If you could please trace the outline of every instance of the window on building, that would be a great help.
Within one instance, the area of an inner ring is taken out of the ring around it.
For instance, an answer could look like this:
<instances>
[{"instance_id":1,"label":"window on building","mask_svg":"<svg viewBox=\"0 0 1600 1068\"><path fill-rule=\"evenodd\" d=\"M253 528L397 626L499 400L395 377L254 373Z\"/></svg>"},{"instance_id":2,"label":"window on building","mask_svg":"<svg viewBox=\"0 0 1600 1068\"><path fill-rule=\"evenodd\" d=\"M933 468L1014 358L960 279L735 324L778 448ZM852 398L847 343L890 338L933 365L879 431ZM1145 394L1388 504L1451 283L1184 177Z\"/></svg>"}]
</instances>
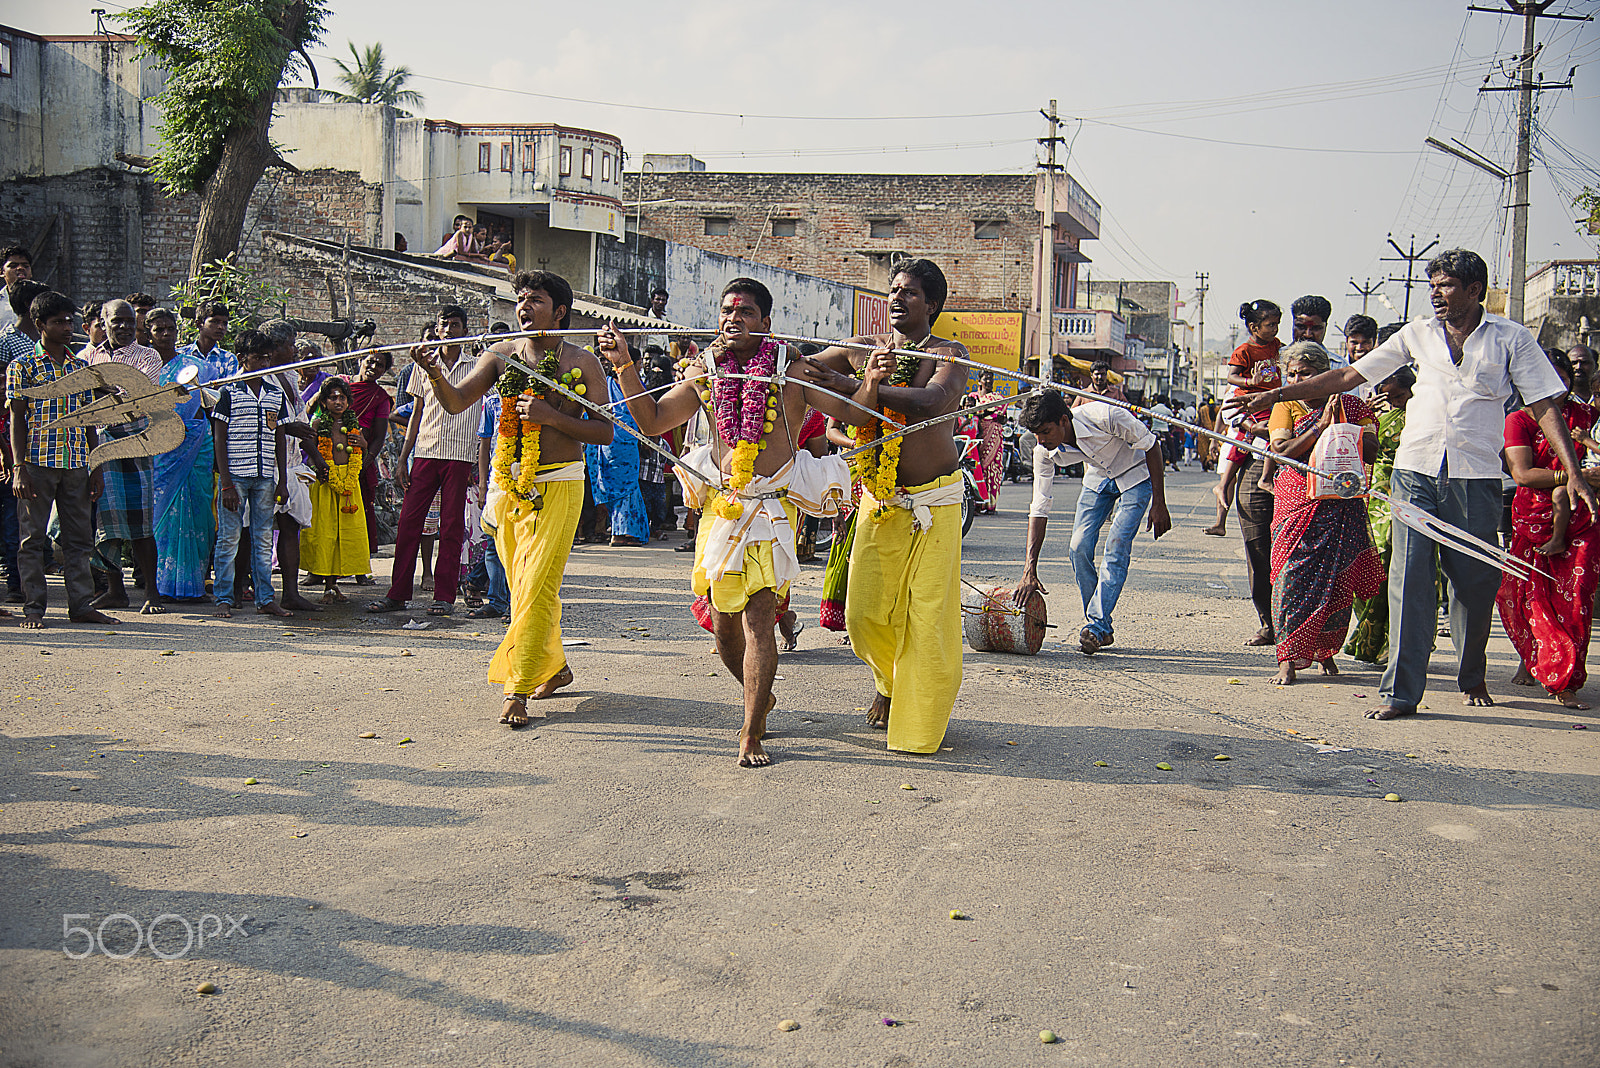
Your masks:
<instances>
[{"instance_id":1,"label":"window on building","mask_svg":"<svg viewBox=\"0 0 1600 1068\"><path fill-rule=\"evenodd\" d=\"M581 177L587 179L592 179L594 175L594 151L586 148L583 152Z\"/></svg>"},{"instance_id":2,"label":"window on building","mask_svg":"<svg viewBox=\"0 0 1600 1068\"><path fill-rule=\"evenodd\" d=\"M513 160L512 156L513 148L512 143L508 142L501 143L500 164L500 171L510 173L513 169Z\"/></svg>"},{"instance_id":3,"label":"window on building","mask_svg":"<svg viewBox=\"0 0 1600 1068\"><path fill-rule=\"evenodd\" d=\"M12 46L9 40L0 40L0 77L11 77L13 73Z\"/></svg>"},{"instance_id":4,"label":"window on building","mask_svg":"<svg viewBox=\"0 0 1600 1068\"><path fill-rule=\"evenodd\" d=\"M704 235L722 237L729 236L731 232L732 219L728 217L705 217L704 222Z\"/></svg>"},{"instance_id":5,"label":"window on building","mask_svg":"<svg viewBox=\"0 0 1600 1068\"><path fill-rule=\"evenodd\" d=\"M876 239L893 239L896 235L896 220L871 220L869 224L869 237Z\"/></svg>"},{"instance_id":6,"label":"window on building","mask_svg":"<svg viewBox=\"0 0 1600 1068\"><path fill-rule=\"evenodd\" d=\"M793 219L774 219L772 223L772 237L796 237L798 221Z\"/></svg>"},{"instance_id":7,"label":"window on building","mask_svg":"<svg viewBox=\"0 0 1600 1068\"><path fill-rule=\"evenodd\" d=\"M612 180L612 156L608 153L602 153L601 162L601 182L608 182Z\"/></svg>"},{"instance_id":8,"label":"window on building","mask_svg":"<svg viewBox=\"0 0 1600 1068\"><path fill-rule=\"evenodd\" d=\"M536 157L535 142L525 142L523 148L522 171L525 173L531 173L536 171Z\"/></svg>"},{"instance_id":9,"label":"window on building","mask_svg":"<svg viewBox=\"0 0 1600 1068\"><path fill-rule=\"evenodd\" d=\"M490 142L480 142L479 147L479 166L478 168L480 172L489 172L491 169L491 155L492 147Z\"/></svg>"},{"instance_id":10,"label":"window on building","mask_svg":"<svg viewBox=\"0 0 1600 1068\"><path fill-rule=\"evenodd\" d=\"M998 220L981 220L974 223L974 239L981 240L1000 240L1003 222Z\"/></svg>"},{"instance_id":11,"label":"window on building","mask_svg":"<svg viewBox=\"0 0 1600 1068\"><path fill-rule=\"evenodd\" d=\"M559 176L566 177L571 176L572 172L572 150L570 146L562 146L559 151Z\"/></svg>"}]
</instances>

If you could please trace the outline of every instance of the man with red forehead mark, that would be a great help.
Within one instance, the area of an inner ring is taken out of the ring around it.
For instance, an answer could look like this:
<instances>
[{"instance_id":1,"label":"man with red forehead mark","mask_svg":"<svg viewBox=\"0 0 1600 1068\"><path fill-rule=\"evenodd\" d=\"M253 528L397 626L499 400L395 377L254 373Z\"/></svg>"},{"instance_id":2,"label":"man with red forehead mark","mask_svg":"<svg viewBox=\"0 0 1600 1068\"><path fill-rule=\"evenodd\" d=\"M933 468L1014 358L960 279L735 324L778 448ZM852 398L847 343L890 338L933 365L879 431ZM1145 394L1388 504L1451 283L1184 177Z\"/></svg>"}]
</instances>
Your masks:
<instances>
[{"instance_id":1,"label":"man with red forehead mark","mask_svg":"<svg viewBox=\"0 0 1600 1068\"><path fill-rule=\"evenodd\" d=\"M704 508L697 533L692 589L710 598L717 649L723 663L744 688L744 722L740 734L739 766L760 767L772 762L761 744L775 699L771 688L778 661L773 622L777 605L801 570L794 550L799 510L819 517L836 514L851 486L847 465L838 457L819 458L794 447L794 433L800 428L808 405L848 422L857 411L839 397L863 388L855 379L806 360L763 335L771 331L772 294L757 280L737 277L722 291L717 335L707 351L690 362L687 378L656 399L646 392L624 337L610 325L599 333L599 354L611 361L641 434L654 437L685 424L705 405L716 433L711 443L688 451L677 468L687 505ZM684 469L720 473L721 487L709 486ZM767 381L786 366L788 382ZM718 373L714 379L703 379L709 363Z\"/></svg>"},{"instance_id":2,"label":"man with red forehead mark","mask_svg":"<svg viewBox=\"0 0 1600 1068\"><path fill-rule=\"evenodd\" d=\"M853 651L872 669L876 690L868 717L869 725L888 731L888 749L931 754L940 748L962 680L960 588L963 483L953 421L945 421L861 455L862 496L851 550L845 619ZM888 291L891 332L854 339L880 348L869 355L843 348L829 348L815 358L821 364L863 375L863 391L854 398L883 412L884 420L856 431L860 443L956 410L970 378L966 366L915 355L918 351L964 358L969 354L961 343L937 337L932 330L948 295L943 272L928 259L911 259L897 266Z\"/></svg>"}]
</instances>

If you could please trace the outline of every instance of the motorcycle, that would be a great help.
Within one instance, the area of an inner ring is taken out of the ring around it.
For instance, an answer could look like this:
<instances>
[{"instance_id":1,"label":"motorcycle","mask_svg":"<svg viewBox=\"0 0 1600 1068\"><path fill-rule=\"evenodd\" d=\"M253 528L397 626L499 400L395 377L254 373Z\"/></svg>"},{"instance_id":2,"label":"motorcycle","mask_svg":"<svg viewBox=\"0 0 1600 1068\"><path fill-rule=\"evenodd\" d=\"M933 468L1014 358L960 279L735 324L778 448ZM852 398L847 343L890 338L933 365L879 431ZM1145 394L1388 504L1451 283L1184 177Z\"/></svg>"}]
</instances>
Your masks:
<instances>
[{"instance_id":1,"label":"motorcycle","mask_svg":"<svg viewBox=\"0 0 1600 1068\"><path fill-rule=\"evenodd\" d=\"M983 506L983 500L976 473L979 461L979 445L982 439L974 436L959 434L954 439L962 449L959 467L964 481L964 492L962 506L962 533L963 539L970 529L979 511Z\"/></svg>"}]
</instances>

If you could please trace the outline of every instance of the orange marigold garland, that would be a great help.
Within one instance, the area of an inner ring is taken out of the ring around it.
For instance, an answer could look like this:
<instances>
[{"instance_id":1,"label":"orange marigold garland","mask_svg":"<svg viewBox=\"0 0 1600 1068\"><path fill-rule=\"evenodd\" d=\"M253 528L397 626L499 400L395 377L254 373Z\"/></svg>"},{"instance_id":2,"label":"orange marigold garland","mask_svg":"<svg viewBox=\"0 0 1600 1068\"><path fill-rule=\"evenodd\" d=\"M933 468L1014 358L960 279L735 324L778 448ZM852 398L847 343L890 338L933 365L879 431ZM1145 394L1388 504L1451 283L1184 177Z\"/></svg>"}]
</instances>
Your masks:
<instances>
[{"instance_id":1,"label":"orange marigold garland","mask_svg":"<svg viewBox=\"0 0 1600 1068\"><path fill-rule=\"evenodd\" d=\"M541 423L523 421L517 411L517 400L524 395L542 398L546 392L544 388L531 389L532 380L527 374L514 368L507 368L496 387L501 399L501 411L492 466L500 490L523 500L539 503L540 499L536 482L539 464ZM560 352L559 348L543 355L535 369L542 377L551 378L558 376ZM559 381L580 394L585 393L580 368L559 375Z\"/></svg>"},{"instance_id":2,"label":"orange marigold garland","mask_svg":"<svg viewBox=\"0 0 1600 1068\"><path fill-rule=\"evenodd\" d=\"M885 502L894 495L898 487L898 462L904 437L897 437L884 443L881 447L862 452L853 459L855 474L867 491L881 504L873 514L875 518L885 515L889 506ZM857 447L865 446L890 433L905 428L907 416L886 408L879 408L879 420L867 425L859 425L854 428L853 439ZM910 351L897 356L895 369L888 379L888 385L905 386L912 382L922 359L917 355L933 338L932 332L918 342L909 342L900 347Z\"/></svg>"},{"instance_id":3,"label":"orange marigold garland","mask_svg":"<svg viewBox=\"0 0 1600 1068\"><path fill-rule=\"evenodd\" d=\"M320 413L312 426L318 435L317 448L327 467L327 481L341 500L341 511L349 515L361 510L361 502L358 494L364 454L361 446L346 446L348 455L345 464L337 464L334 459L334 445L332 436L335 432L331 419ZM359 423L354 413L347 410L342 416L338 432L345 434L359 434Z\"/></svg>"}]
</instances>

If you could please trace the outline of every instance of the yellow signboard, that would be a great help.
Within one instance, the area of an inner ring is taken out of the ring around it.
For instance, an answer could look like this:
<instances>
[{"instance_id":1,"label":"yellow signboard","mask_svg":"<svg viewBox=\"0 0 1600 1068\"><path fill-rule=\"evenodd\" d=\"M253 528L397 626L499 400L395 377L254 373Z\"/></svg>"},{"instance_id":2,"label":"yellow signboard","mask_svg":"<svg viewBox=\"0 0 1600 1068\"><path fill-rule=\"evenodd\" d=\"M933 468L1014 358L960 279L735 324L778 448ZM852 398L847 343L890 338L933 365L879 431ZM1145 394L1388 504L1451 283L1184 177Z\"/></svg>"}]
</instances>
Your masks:
<instances>
[{"instance_id":1,"label":"yellow signboard","mask_svg":"<svg viewBox=\"0 0 1600 1068\"><path fill-rule=\"evenodd\" d=\"M1025 313L1018 311L968 311L947 309L941 313L934 327L935 334L958 341L966 346L973 360L1008 370L1018 370L1021 365ZM996 375L995 390L1006 395L1016 395L1018 384L1014 379Z\"/></svg>"}]
</instances>

